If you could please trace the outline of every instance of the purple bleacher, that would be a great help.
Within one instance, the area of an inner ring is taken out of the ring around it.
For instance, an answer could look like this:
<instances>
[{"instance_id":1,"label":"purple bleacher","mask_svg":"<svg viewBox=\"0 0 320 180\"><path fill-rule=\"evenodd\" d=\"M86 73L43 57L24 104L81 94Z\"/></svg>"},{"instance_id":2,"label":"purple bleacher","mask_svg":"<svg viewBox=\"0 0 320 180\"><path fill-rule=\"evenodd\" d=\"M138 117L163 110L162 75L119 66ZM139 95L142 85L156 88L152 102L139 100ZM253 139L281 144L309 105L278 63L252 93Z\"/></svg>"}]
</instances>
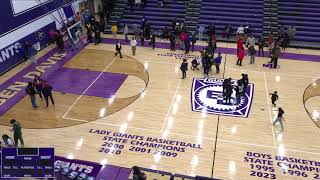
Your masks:
<instances>
[{"instance_id":1,"label":"purple bleacher","mask_svg":"<svg viewBox=\"0 0 320 180\"><path fill-rule=\"evenodd\" d=\"M260 36L263 31L263 12L264 2L260 0L202 0L202 4L199 17L198 24L202 24L206 26L211 24L215 24L217 34L221 34L221 33L226 25L230 24L235 31L240 25L245 25L247 22L251 27L255 36Z\"/></svg>"},{"instance_id":2,"label":"purple bleacher","mask_svg":"<svg viewBox=\"0 0 320 180\"><path fill-rule=\"evenodd\" d=\"M296 34L293 41L313 42L320 43L320 0L298 0L300 1L292 0L279 0L279 23L286 27L294 25L297 30Z\"/></svg>"},{"instance_id":3,"label":"purple bleacher","mask_svg":"<svg viewBox=\"0 0 320 180\"><path fill-rule=\"evenodd\" d=\"M144 8L138 8L134 7L132 12L129 7L126 8L124 16L122 19L121 23L127 24L130 28L134 24L136 24L140 26L142 17L145 16L147 20L150 24L152 30L163 30L166 25L169 28L171 28L171 21L173 17L176 17L179 22L184 22L185 15L186 11L185 3L189 2L186 0L173 1L169 3L166 3L163 7L159 7L158 2L158 0L148 0L147 3Z\"/></svg>"}]
</instances>

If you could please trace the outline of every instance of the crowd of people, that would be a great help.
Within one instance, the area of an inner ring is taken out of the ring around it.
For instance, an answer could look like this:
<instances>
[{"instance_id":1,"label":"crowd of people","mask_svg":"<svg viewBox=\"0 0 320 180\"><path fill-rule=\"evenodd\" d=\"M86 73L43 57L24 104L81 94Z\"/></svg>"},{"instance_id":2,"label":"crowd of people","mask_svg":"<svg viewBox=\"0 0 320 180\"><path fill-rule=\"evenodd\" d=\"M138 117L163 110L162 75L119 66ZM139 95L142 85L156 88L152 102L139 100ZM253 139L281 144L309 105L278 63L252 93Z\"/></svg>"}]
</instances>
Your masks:
<instances>
[{"instance_id":1,"label":"crowd of people","mask_svg":"<svg viewBox=\"0 0 320 180\"><path fill-rule=\"evenodd\" d=\"M241 73L241 79L237 80L237 82L236 84L232 84L232 78L224 79L222 86L223 88L223 99L224 103L231 105L238 105L242 102L241 101L245 95L249 82L248 74ZM234 102L231 101L232 97L234 90L235 92L235 97L236 97Z\"/></svg>"},{"instance_id":2,"label":"crowd of people","mask_svg":"<svg viewBox=\"0 0 320 180\"><path fill-rule=\"evenodd\" d=\"M54 100L52 94L52 86L46 81L42 79L38 76L35 76L33 82L29 81L27 86L25 90L25 91L30 98L32 107L35 109L38 109L39 107L36 100L36 96L38 93L40 100L41 100L45 99L46 103L46 107L50 106L49 105L49 97L53 106L55 105Z\"/></svg>"}]
</instances>

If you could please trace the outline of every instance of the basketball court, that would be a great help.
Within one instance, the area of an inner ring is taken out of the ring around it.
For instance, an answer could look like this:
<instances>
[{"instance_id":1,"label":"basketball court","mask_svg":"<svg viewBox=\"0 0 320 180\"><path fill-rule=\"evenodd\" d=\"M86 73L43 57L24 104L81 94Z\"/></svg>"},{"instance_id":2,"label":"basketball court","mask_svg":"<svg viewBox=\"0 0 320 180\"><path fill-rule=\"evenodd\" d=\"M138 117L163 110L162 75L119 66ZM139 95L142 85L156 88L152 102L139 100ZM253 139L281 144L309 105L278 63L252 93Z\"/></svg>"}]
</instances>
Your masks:
<instances>
[{"instance_id":1,"label":"basketball court","mask_svg":"<svg viewBox=\"0 0 320 180\"><path fill-rule=\"evenodd\" d=\"M249 57L245 57L242 67L236 66L235 43L218 43L218 51L222 52L223 60L220 74L215 74L214 68L208 78L204 78L202 69L193 71L189 68L186 79L181 79L180 66L184 52L179 50L174 52L170 51L168 42L162 41L155 48L137 46L137 54L133 58L130 45L123 45L123 58L114 55L115 46L111 36L105 35L100 45L82 45L75 51L60 52L52 45L40 52L37 64L21 64L0 78L2 84L1 103L0 109L1 115L0 121L2 133L11 134L9 124L10 119L16 119L22 124L24 140L27 147L55 147L55 155L130 168L136 166L191 176L198 175L223 179L320 179L320 143L317 138L320 137L319 120L320 105L319 88L320 52L315 50L287 49L283 58L279 59L280 68L275 70L262 67L270 58L256 57L255 65L249 65ZM240 105L224 105L219 99L223 79L230 78L240 80L242 72L248 74L250 84L245 97ZM33 79L33 75L39 75L53 86L55 106L45 107L45 101L37 98L39 110L33 110L29 97L24 94L25 83ZM278 91L280 97L276 107L282 107L285 113L284 131L280 131L280 124L272 125L277 113L271 104L269 93ZM190 53L188 61L190 66L192 57L199 56L199 51ZM165 175L157 179L169 179ZM201 49L201 44L195 49Z\"/></svg>"}]
</instances>

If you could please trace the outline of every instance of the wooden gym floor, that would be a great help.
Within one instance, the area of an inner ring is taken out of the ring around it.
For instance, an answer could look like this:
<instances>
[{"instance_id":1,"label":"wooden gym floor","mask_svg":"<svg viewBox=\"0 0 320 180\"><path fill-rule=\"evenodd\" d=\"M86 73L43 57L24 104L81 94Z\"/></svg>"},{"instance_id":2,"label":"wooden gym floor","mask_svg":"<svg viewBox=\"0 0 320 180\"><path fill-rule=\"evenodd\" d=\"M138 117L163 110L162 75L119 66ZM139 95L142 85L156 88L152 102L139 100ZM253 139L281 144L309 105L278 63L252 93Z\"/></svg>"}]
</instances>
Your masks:
<instances>
[{"instance_id":1,"label":"wooden gym floor","mask_svg":"<svg viewBox=\"0 0 320 180\"><path fill-rule=\"evenodd\" d=\"M236 55L223 54L223 61L221 65L221 72L217 75L211 72L210 77L239 79L242 72L248 74L250 82L254 84L254 94L251 109L248 118L233 117L195 112L191 110L191 90L193 78L203 78L202 69L196 71L188 70L186 79L182 80L180 69L181 60L174 57L157 55L169 53L168 49L156 49L137 47L137 55L132 57L130 46L123 46L124 59L114 56L114 45L108 44L88 45L62 67L87 71L115 73L125 74L126 78L113 97L97 97L88 95L84 92L79 94L54 92L56 107L45 108L45 102L37 99L40 109L33 110L27 96L17 103L0 117L1 133L11 134L8 121L13 118L21 122L26 147L43 147L54 146L56 155L97 162L105 162L109 164L127 167L138 166L166 171L173 173L189 175L197 175L227 179L256 179L262 176L266 178L287 179L316 179L320 172L294 169L285 172L281 169L290 170L290 165L281 167L281 161L276 160L276 156L281 156L320 162L320 143L317 139L320 135L318 116L320 110L319 97L312 97L319 94L319 88L317 83L316 90L307 91L309 98L304 105L303 95L307 87L319 78L320 63L285 59L279 59L280 69L266 69L261 66L270 59L257 57L255 65L248 65L249 57L245 57L244 66L240 67L236 66ZM156 138L194 144L181 150L182 145L175 145L179 152L172 150L163 150L165 154L157 153L157 148L136 145L139 137L145 139ZM120 133L133 135L127 143L117 143L125 145L120 154L99 152L107 141L106 137L118 137ZM284 132L277 126L272 125L276 112L271 106L269 92L278 91L280 99L276 103L285 110ZM4 82L30 64L21 64L0 78L0 83ZM289 48L285 51L297 54L320 55L319 51ZM218 43L218 47L226 47L235 48L236 44L228 43ZM274 167L275 173L264 169L256 165ZM40 57L51 50L53 45L40 52ZM84 90L88 90L99 79L97 78ZM141 152L141 148L151 149L151 152ZM250 162L250 154L255 156L254 162ZM262 160L270 160L269 164L263 164ZM320 167L309 163L308 167ZM81 76L72 81L81 81ZM311 118L307 112L305 106L311 114ZM199 55L198 51L190 54ZM66 83L65 78L60 83ZM305 173L309 177L302 177ZM181 50L174 53L183 53Z\"/></svg>"}]
</instances>

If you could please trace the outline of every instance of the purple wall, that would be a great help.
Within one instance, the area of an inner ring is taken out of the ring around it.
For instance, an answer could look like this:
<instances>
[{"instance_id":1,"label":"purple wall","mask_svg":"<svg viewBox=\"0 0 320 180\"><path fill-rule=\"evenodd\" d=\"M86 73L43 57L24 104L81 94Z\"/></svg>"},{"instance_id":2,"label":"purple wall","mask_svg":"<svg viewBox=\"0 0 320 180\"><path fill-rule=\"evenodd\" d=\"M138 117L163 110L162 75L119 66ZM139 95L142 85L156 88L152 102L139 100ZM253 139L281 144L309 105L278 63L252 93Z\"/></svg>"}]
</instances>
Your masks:
<instances>
[{"instance_id":1,"label":"purple wall","mask_svg":"<svg viewBox=\"0 0 320 180\"><path fill-rule=\"evenodd\" d=\"M23 60L22 56L18 53L17 48L18 44L24 44L24 42L29 42L27 43L33 44L37 42L38 41L40 42L41 48L45 47L48 43L50 39L49 34L50 29L54 29L57 27L56 26L54 21L46 26L34 32L30 32L30 34L16 42L13 42L6 47L2 49L0 49L0 75L6 72L10 69L18 64ZM6 53L6 56L2 55Z\"/></svg>"}]
</instances>

